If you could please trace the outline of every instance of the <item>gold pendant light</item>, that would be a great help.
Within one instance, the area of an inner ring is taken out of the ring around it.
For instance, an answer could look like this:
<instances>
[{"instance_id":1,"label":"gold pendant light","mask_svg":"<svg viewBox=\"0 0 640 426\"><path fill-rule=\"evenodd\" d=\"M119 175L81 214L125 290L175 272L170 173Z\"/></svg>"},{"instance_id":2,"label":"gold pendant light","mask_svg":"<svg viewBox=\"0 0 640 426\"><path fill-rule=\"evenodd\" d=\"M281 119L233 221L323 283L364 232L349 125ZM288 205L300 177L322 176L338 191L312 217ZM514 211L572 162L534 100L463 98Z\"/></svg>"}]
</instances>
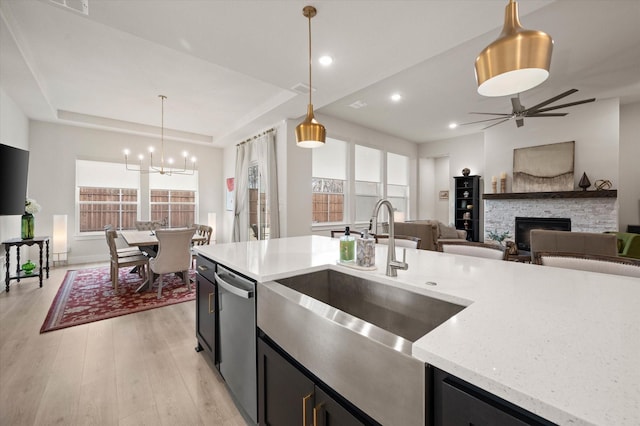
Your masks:
<instances>
[{"instance_id":1,"label":"gold pendant light","mask_svg":"<svg viewBox=\"0 0 640 426\"><path fill-rule=\"evenodd\" d=\"M326 128L316 120L314 116L312 101L311 96L312 90L311 67L312 63L311 50L311 18L315 16L318 11L312 6L305 6L303 9L303 15L308 18L309 46L309 101L306 118L296 128L296 139L298 147L313 148L323 146L326 138Z\"/></svg>"},{"instance_id":2,"label":"gold pendant light","mask_svg":"<svg viewBox=\"0 0 640 426\"><path fill-rule=\"evenodd\" d=\"M540 84L548 78L553 46L553 40L549 35L541 31L523 29L519 22L517 2L510 0L505 9L505 19L503 29L499 37L483 50L476 59L475 68L479 94L486 96L505 96L523 92Z\"/></svg>"}]
</instances>

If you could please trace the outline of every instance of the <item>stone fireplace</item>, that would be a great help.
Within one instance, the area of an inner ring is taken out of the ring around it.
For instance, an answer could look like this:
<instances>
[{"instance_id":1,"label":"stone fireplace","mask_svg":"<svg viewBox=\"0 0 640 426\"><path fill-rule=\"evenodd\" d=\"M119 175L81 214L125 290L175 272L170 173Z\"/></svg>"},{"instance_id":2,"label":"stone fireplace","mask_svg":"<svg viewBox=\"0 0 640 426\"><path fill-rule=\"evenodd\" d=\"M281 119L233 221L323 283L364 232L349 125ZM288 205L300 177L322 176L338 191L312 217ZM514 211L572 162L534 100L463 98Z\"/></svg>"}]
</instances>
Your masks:
<instances>
[{"instance_id":1,"label":"stone fireplace","mask_svg":"<svg viewBox=\"0 0 640 426\"><path fill-rule=\"evenodd\" d=\"M484 194L484 240L489 241L487 231L497 230L499 232L509 231L511 235L515 237L515 217L557 218L569 218L571 223L571 231L586 232L618 231L618 206L616 189L606 191L576 191L556 192Z\"/></svg>"}]
</instances>

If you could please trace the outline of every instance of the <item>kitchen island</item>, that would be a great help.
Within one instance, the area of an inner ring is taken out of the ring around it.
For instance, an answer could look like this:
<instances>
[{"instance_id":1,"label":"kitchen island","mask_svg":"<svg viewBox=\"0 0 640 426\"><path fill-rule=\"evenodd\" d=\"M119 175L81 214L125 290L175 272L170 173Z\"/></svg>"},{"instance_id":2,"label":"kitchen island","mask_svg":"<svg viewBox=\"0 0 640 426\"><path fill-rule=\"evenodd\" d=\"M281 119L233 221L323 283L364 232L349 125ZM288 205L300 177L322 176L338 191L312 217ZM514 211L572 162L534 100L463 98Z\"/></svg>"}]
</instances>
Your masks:
<instances>
[{"instance_id":1,"label":"kitchen island","mask_svg":"<svg viewBox=\"0 0 640 426\"><path fill-rule=\"evenodd\" d=\"M368 278L385 284L465 306L461 312L413 343L412 356L552 422L560 424L635 425L640 423L640 324L637 307L640 302L640 280L631 278L446 254L421 250L407 250L408 271L399 271L396 278L384 276L387 246L376 246L376 271L356 271L337 264L339 240L317 236L308 236L197 247L196 252L243 274L261 283L310 272L331 269Z\"/></svg>"}]
</instances>

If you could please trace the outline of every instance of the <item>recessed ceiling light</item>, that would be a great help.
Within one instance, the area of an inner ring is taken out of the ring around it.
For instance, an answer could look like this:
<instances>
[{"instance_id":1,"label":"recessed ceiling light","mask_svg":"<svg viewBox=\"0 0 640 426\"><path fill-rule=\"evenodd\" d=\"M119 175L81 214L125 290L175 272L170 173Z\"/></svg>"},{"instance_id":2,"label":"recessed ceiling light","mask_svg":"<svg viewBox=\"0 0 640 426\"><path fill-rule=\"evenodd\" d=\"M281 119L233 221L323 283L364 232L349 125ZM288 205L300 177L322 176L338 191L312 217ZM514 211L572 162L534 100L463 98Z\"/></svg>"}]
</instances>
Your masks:
<instances>
[{"instance_id":1,"label":"recessed ceiling light","mask_svg":"<svg viewBox=\"0 0 640 426\"><path fill-rule=\"evenodd\" d=\"M458 124L454 122L450 123L448 127L451 129L454 129L458 127Z\"/></svg>"},{"instance_id":2,"label":"recessed ceiling light","mask_svg":"<svg viewBox=\"0 0 640 426\"><path fill-rule=\"evenodd\" d=\"M391 100L395 102L401 101L402 97L400 94L396 93L395 93L391 95Z\"/></svg>"},{"instance_id":3,"label":"recessed ceiling light","mask_svg":"<svg viewBox=\"0 0 640 426\"><path fill-rule=\"evenodd\" d=\"M330 56L326 55L325 56L321 56L319 59L319 63L324 66L328 66L332 64L333 60L334 59Z\"/></svg>"}]
</instances>

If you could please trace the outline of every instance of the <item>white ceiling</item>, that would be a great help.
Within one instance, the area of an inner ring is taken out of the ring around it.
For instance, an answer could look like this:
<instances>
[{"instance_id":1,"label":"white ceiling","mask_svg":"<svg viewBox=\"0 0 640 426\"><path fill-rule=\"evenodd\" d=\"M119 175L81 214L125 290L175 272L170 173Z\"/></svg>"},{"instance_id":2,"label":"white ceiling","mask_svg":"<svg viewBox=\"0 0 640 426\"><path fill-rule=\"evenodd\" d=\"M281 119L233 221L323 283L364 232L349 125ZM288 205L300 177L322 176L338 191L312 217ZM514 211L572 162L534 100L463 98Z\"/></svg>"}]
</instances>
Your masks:
<instances>
[{"instance_id":1,"label":"white ceiling","mask_svg":"<svg viewBox=\"0 0 640 426\"><path fill-rule=\"evenodd\" d=\"M480 131L483 126L475 125L449 130L448 123L478 120L469 111L511 112L509 97L487 98L477 95L473 67L476 55L500 33L507 0L411 0L332 0L88 0L88 17L47 0L0 0L0 84L30 118L154 135L160 123L160 94L166 95L165 126L169 137L214 146L225 146L237 142L285 118L303 117L309 97L291 90L296 84L308 82L307 21L301 10L307 3L316 6L319 14L312 21L314 106L317 113L333 116L419 143ZM522 103L528 107L572 87L580 91L562 100L568 102L590 97L620 97L622 103L640 101L640 0L520 0L519 7L523 27L543 30L555 38L550 78L544 84L521 95ZM335 58L332 67L322 68L315 60L324 53ZM393 104L388 98L394 91L403 94L403 101ZM359 110L347 106L358 100L368 104Z\"/></svg>"}]
</instances>

